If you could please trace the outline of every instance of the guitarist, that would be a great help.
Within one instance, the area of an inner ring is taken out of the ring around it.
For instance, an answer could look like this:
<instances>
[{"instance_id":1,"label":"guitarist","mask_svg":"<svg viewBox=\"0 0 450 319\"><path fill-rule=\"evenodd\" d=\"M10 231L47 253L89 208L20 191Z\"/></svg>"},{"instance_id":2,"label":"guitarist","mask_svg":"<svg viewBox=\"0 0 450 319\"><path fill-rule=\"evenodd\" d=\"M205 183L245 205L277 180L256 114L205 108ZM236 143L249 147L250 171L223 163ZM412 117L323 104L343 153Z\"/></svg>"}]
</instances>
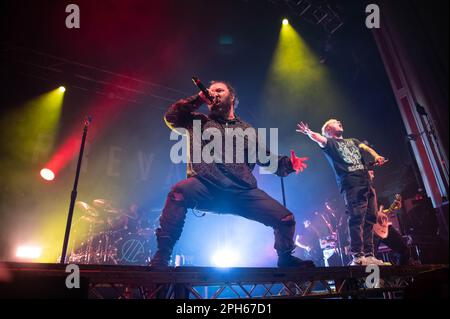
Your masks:
<instances>
[{"instance_id":1,"label":"guitarist","mask_svg":"<svg viewBox=\"0 0 450 319\"><path fill-rule=\"evenodd\" d=\"M304 229L299 233L301 234L296 236L295 241L295 245L303 249L303 254L306 259L310 259L314 262L315 266L322 267L324 266L324 258L322 250L320 246L320 236L318 230L314 227L309 219L303 220Z\"/></svg>"},{"instance_id":2,"label":"guitarist","mask_svg":"<svg viewBox=\"0 0 450 319\"><path fill-rule=\"evenodd\" d=\"M388 229L383 231L387 232L387 236L381 233L377 234L377 231L374 231L374 251L377 252L381 242L398 254L400 258L399 257L398 265L413 265L415 262L412 260L410 251L405 240L404 239L397 229L390 224L384 226ZM377 223L381 223L383 217L387 217L387 214L393 209L384 209L383 205L380 205L378 213ZM374 178L374 171L369 169L369 174L372 188L374 193L376 194L373 182ZM395 208L399 209L401 204L400 200L396 206L395 201L391 207L398 206ZM376 229L376 223L373 228Z\"/></svg>"}]
</instances>

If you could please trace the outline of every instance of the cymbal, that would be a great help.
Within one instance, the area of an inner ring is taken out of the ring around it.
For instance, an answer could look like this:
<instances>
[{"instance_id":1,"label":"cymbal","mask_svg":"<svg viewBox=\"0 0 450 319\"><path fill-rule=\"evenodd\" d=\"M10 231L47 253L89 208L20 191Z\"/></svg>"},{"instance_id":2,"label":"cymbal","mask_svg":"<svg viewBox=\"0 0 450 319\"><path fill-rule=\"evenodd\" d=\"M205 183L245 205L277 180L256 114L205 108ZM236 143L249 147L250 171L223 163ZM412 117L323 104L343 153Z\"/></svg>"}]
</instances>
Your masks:
<instances>
[{"instance_id":1,"label":"cymbal","mask_svg":"<svg viewBox=\"0 0 450 319\"><path fill-rule=\"evenodd\" d=\"M86 203L81 201L77 201L75 205L79 207L89 215L94 217L98 217L100 215L98 211L97 210Z\"/></svg>"},{"instance_id":2,"label":"cymbal","mask_svg":"<svg viewBox=\"0 0 450 319\"><path fill-rule=\"evenodd\" d=\"M77 201L76 204L77 206L82 208L86 210L90 208L90 206L86 203L81 201Z\"/></svg>"},{"instance_id":3,"label":"cymbal","mask_svg":"<svg viewBox=\"0 0 450 319\"><path fill-rule=\"evenodd\" d=\"M103 208L109 206L107 207L111 206L111 202L105 199L94 199L93 201L93 205L99 208Z\"/></svg>"},{"instance_id":4,"label":"cymbal","mask_svg":"<svg viewBox=\"0 0 450 319\"><path fill-rule=\"evenodd\" d=\"M105 212L114 214L118 214L122 211L121 210L114 207L111 201L104 199L95 199L94 201L93 199L93 204L95 207L103 209Z\"/></svg>"},{"instance_id":5,"label":"cymbal","mask_svg":"<svg viewBox=\"0 0 450 319\"><path fill-rule=\"evenodd\" d=\"M104 224L105 222L101 219L96 218L92 216L81 216L80 219L81 220L91 223L96 224Z\"/></svg>"},{"instance_id":6,"label":"cymbal","mask_svg":"<svg viewBox=\"0 0 450 319\"><path fill-rule=\"evenodd\" d=\"M120 214L121 212L121 210L120 209L110 208L106 209L105 207L104 212L112 214Z\"/></svg>"}]
</instances>

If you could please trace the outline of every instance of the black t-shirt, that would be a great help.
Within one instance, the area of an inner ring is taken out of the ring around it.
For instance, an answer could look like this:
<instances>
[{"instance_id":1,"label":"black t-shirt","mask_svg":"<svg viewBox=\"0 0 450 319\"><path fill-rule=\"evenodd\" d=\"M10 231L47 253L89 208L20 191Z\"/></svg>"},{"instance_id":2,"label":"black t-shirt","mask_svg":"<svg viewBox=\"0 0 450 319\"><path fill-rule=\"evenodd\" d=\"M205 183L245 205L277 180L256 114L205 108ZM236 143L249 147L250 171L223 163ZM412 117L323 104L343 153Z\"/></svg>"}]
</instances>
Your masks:
<instances>
[{"instance_id":1,"label":"black t-shirt","mask_svg":"<svg viewBox=\"0 0 450 319\"><path fill-rule=\"evenodd\" d=\"M322 149L325 153L327 159L334 170L337 182L341 190L341 191L357 185L366 184L369 182L368 174L363 156L362 155L358 146L362 143L355 138L343 139L327 138L327 144Z\"/></svg>"},{"instance_id":2,"label":"black t-shirt","mask_svg":"<svg viewBox=\"0 0 450 319\"><path fill-rule=\"evenodd\" d=\"M225 156L226 135L230 134L229 129L246 131L248 129L252 129L251 125L237 118L232 120L227 120L213 116L196 112L201 103L198 95L180 100L170 106L165 115L165 120L171 129L177 131L177 128L183 128L188 131L189 154L188 152L187 177L196 177L205 182L213 185L219 189L228 191L233 190L245 190L257 188L257 183L256 179L252 173L255 163L249 160L253 151L259 153L260 149L266 152L267 156L271 156L271 162L263 163L257 160L257 164L261 166L267 166L275 160L278 165L275 173L279 176L285 176L290 173L294 172L290 158L286 156L271 154L264 145L260 144L257 137L246 137L244 132L245 143L238 143L236 138L232 138L233 143L232 153L234 157L232 163L227 163ZM217 161L207 162L203 160L202 155L199 162L195 160L196 151L201 155L210 141L202 139L202 133L206 130L212 130L219 131L222 139L221 146L221 163ZM201 131L196 134L194 127L194 120L199 120L201 127ZM237 161L236 154L244 154L244 162ZM249 143L250 141L255 142L256 146L252 152ZM195 146L196 144L200 146L198 150ZM258 154L256 159L260 159Z\"/></svg>"}]
</instances>

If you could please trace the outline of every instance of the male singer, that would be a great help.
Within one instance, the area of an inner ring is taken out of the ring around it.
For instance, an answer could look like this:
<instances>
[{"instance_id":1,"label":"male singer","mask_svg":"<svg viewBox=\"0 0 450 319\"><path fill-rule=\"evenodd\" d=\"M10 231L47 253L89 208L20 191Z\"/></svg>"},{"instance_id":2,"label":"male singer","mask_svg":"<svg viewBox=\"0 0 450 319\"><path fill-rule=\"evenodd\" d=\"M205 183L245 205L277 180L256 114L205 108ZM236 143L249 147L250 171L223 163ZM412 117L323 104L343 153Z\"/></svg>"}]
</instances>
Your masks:
<instances>
[{"instance_id":1,"label":"male singer","mask_svg":"<svg viewBox=\"0 0 450 319\"><path fill-rule=\"evenodd\" d=\"M207 141L193 141L193 131L194 121L200 121L202 132L209 129L221 133L222 139L227 133L227 129L240 129L244 130L252 127L236 116L235 111L237 100L235 91L231 85L222 81L213 81L208 89L204 89L194 96L181 100L170 106L165 115L165 120L170 128L179 132L181 127L188 136L190 150L188 156L187 174L188 178L175 184L169 193L160 218L160 226L156 231L158 249L151 261L150 266L159 268L163 268L168 266L174 245L181 235L188 207L219 213L230 213L260 222L274 229L275 242L274 247L278 255L277 266L282 267L300 267L304 268L315 267L311 261L305 261L291 255L295 247L293 239L295 228L294 215L279 203L257 187L256 179L251 173L256 163L248 162L248 155L243 162L239 161L228 162L220 161L207 162L203 160L196 162L191 160L195 154L192 154L193 144L199 142L203 147ZM272 155L279 164L275 173L279 176L286 176L292 172L302 171L306 166L304 158L297 158L292 150L291 157ZM237 152L248 151L247 138L245 144L232 142L236 157ZM205 102L210 112L206 115L195 111ZM208 235L207 229L200 230L207 240ZM258 165L267 166L268 164L257 161ZM258 147L265 147L258 142ZM253 258L253 254L247 257Z\"/></svg>"},{"instance_id":2,"label":"male singer","mask_svg":"<svg viewBox=\"0 0 450 319\"><path fill-rule=\"evenodd\" d=\"M376 197L371 185L367 169L361 151L365 151L372 155L377 165L383 165L386 160L371 148L358 140L353 138L343 138L343 127L341 122L335 119L330 119L322 126L322 134L313 131L309 129L308 125L302 122L298 124L297 132L303 133L318 144L324 152L331 166L333 167L338 185L344 198L349 217L348 224L349 230L351 251L353 259L350 265L363 266L370 264L383 265L383 261L377 259L374 255L373 230L373 226L376 221L377 213Z\"/></svg>"}]
</instances>

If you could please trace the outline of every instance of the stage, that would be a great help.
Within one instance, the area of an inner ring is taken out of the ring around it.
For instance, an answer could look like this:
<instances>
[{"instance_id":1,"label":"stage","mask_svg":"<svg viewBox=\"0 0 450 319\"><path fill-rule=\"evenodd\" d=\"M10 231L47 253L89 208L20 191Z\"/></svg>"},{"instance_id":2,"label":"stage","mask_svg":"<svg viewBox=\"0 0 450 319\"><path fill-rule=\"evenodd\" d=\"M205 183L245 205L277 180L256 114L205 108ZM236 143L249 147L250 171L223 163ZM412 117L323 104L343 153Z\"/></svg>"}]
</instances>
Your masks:
<instances>
[{"instance_id":1,"label":"stage","mask_svg":"<svg viewBox=\"0 0 450 319\"><path fill-rule=\"evenodd\" d=\"M448 265L390 266L379 267L380 280L377 288L367 288L366 277L372 273L364 267L336 267L301 270L290 268L229 268L187 267L169 268L165 270L155 270L148 267L135 266L79 265L80 282L79 288L67 288L66 283L74 270L66 272L66 264L20 263L3 263L0 274L0 297L5 298L66 298L99 299L285 299L313 299L317 298L350 299L370 298L383 299L397 299L423 297L448 297Z\"/></svg>"}]
</instances>

